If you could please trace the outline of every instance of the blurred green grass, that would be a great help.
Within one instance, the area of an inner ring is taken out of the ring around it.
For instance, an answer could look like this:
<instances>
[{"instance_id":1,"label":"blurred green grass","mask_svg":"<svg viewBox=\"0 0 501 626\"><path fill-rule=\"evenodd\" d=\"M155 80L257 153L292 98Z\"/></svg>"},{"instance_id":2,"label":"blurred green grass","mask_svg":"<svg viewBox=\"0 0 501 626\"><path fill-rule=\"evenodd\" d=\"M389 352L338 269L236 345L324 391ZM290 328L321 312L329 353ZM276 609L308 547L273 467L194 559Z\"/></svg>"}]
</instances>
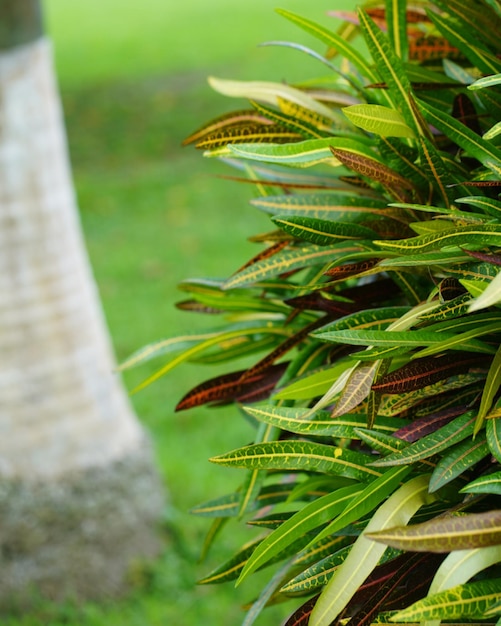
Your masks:
<instances>
[{"instance_id":1,"label":"blurred green grass","mask_svg":"<svg viewBox=\"0 0 501 626\"><path fill-rule=\"evenodd\" d=\"M176 311L174 302L183 297L175 289L180 280L195 276L227 276L257 250L245 238L270 229L269 220L249 207L250 187L219 179L215 175L231 173L220 164L204 160L192 149L180 149L181 140L206 120L241 104L210 92L205 79L208 74L237 79L267 79L292 81L323 73L323 67L293 50L256 47L261 41L286 39L311 44L309 37L275 14L269 0L237 3L232 0L174 2L170 0L105 0L44 0L47 31L53 40L75 183L87 245L118 359L122 360L149 342L216 322ZM233 409L200 410L174 415L175 404L189 388L215 373L185 366L133 397L134 408L152 436L160 468L170 494L168 527L171 534L164 556L150 569L138 569L134 576L135 592L127 599L107 605L41 605L37 613L6 621L7 626L71 625L94 626L149 625L238 624L243 620L240 605L254 597L251 588L195 587L196 581L252 535L235 527L225 535L209 562L200 566L197 561L209 523L189 516L188 509L201 501L232 491L241 478L241 473L209 465L207 458L251 441L253 433ZM282 0L279 5L331 25L324 15L332 4L319 0L306 11L303 0ZM128 389L149 374L155 363L124 376ZM280 609L272 609L257 621L264 626L279 623Z\"/></svg>"}]
</instances>

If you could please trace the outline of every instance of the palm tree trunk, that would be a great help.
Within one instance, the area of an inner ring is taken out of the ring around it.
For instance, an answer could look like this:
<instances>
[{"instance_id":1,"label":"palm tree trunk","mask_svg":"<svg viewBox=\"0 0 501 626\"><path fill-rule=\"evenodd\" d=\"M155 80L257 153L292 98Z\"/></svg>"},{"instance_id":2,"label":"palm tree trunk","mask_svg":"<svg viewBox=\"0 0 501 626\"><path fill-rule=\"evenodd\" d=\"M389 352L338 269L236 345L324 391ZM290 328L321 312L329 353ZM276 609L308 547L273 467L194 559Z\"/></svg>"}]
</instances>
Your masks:
<instances>
[{"instance_id":1,"label":"palm tree trunk","mask_svg":"<svg viewBox=\"0 0 501 626\"><path fill-rule=\"evenodd\" d=\"M155 531L163 506L162 489L153 464L150 446L114 371L114 359L81 234L69 166L62 115L54 76L50 41L37 36L37 4L31 0L0 0L0 24L16 17L28 27L19 29L14 41L7 42L0 28L0 149L0 519L0 606L5 606L13 600L29 603L32 586L46 596L58 599L66 597L94 598L122 591L130 560L156 555L160 545ZM21 6L35 9L22 15Z\"/></svg>"}]
</instances>

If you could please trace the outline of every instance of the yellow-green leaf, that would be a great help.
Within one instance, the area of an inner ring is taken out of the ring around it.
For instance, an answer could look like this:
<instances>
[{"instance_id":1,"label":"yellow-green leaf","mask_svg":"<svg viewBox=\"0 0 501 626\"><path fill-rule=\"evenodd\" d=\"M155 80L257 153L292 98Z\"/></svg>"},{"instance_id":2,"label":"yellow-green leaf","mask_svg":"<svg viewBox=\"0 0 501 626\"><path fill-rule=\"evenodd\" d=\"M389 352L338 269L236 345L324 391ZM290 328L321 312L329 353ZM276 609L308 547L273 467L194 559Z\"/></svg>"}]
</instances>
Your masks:
<instances>
[{"instance_id":1,"label":"yellow-green leaf","mask_svg":"<svg viewBox=\"0 0 501 626\"><path fill-rule=\"evenodd\" d=\"M401 137L414 138L416 133L408 126L403 117L397 110L379 105L361 104L343 108L343 111L350 121L356 126L370 132L386 137Z\"/></svg>"},{"instance_id":2,"label":"yellow-green leaf","mask_svg":"<svg viewBox=\"0 0 501 626\"><path fill-rule=\"evenodd\" d=\"M337 570L321 594L310 617L310 626L328 626L337 618L356 592L359 587L375 567L385 550L384 545L379 545L367 538L364 534L359 537L354 544L347 558ZM420 507L436 499L428 494L428 478L425 474L409 481L392 494L377 510L371 519L365 531L372 532L385 529L394 525L406 524Z\"/></svg>"}]
</instances>

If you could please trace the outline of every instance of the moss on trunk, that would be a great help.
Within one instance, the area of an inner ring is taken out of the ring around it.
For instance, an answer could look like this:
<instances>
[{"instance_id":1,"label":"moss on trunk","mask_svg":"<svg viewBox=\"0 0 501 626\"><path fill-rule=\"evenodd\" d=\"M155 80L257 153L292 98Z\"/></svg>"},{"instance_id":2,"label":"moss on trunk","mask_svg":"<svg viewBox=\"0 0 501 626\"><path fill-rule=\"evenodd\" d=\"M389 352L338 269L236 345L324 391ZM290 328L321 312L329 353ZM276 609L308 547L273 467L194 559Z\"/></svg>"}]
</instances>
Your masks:
<instances>
[{"instance_id":1,"label":"moss on trunk","mask_svg":"<svg viewBox=\"0 0 501 626\"><path fill-rule=\"evenodd\" d=\"M157 472L153 466L150 446L145 443L138 450L109 465L72 473L54 481L39 481L1 480L0 488L0 610L4 612L29 608L39 596L59 601L66 599L99 599L120 595L126 590L130 568L142 560L149 559L160 553L161 545L158 523L164 506Z\"/></svg>"}]
</instances>

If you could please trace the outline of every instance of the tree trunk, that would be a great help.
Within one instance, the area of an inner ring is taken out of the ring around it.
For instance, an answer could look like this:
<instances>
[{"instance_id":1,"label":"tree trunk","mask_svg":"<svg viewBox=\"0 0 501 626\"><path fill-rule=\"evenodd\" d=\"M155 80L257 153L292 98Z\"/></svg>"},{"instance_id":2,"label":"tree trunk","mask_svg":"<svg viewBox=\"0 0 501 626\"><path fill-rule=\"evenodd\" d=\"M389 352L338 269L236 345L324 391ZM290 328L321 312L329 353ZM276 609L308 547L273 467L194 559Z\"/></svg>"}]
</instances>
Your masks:
<instances>
[{"instance_id":1,"label":"tree trunk","mask_svg":"<svg viewBox=\"0 0 501 626\"><path fill-rule=\"evenodd\" d=\"M0 33L0 94L0 519L0 606L6 607L10 602L29 604L33 588L48 598L94 598L116 594L123 590L130 561L155 556L160 546L155 527L163 509L162 489L152 461L151 449L114 371L114 359L82 238L69 167L63 121L54 76L50 43L37 35L37 11L24 13L26 27ZM0 24L23 15L20 7L37 8L33 0L0 0ZM6 42L5 32L19 32L14 41Z\"/></svg>"}]
</instances>

